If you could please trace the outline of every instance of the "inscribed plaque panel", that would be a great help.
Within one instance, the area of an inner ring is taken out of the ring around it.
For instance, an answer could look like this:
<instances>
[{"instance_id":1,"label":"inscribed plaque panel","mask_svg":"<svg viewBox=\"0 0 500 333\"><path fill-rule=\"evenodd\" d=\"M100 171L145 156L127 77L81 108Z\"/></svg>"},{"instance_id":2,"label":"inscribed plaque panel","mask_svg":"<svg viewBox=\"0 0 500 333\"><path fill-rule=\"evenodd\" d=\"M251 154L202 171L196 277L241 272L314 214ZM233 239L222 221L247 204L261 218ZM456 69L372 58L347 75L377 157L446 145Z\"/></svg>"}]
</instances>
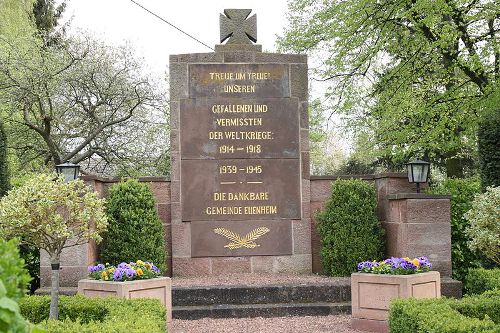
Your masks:
<instances>
[{"instance_id":1,"label":"inscribed plaque panel","mask_svg":"<svg viewBox=\"0 0 500 333\"><path fill-rule=\"evenodd\" d=\"M191 223L191 251L192 257L223 256L244 256L267 255L288 255L292 254L292 232L291 221L287 220L276 220L272 221L264 220L257 221L253 220L245 221L227 221L215 222L203 221Z\"/></svg>"},{"instance_id":2,"label":"inscribed plaque panel","mask_svg":"<svg viewBox=\"0 0 500 333\"><path fill-rule=\"evenodd\" d=\"M289 66L284 64L191 64L188 66L189 98L212 97L242 97L246 98L261 97L290 97L289 74Z\"/></svg>"},{"instance_id":3,"label":"inscribed plaque panel","mask_svg":"<svg viewBox=\"0 0 500 333\"><path fill-rule=\"evenodd\" d=\"M180 135L182 159L255 158L299 158L299 123L298 102L297 98L259 98L247 99L225 98L223 99L187 99L181 100L180 108L181 130Z\"/></svg>"},{"instance_id":4,"label":"inscribed plaque panel","mask_svg":"<svg viewBox=\"0 0 500 333\"><path fill-rule=\"evenodd\" d=\"M301 219L300 170L300 159L228 159L226 160L181 160L181 196L183 221L194 221L198 220L210 221L259 219Z\"/></svg>"}]
</instances>

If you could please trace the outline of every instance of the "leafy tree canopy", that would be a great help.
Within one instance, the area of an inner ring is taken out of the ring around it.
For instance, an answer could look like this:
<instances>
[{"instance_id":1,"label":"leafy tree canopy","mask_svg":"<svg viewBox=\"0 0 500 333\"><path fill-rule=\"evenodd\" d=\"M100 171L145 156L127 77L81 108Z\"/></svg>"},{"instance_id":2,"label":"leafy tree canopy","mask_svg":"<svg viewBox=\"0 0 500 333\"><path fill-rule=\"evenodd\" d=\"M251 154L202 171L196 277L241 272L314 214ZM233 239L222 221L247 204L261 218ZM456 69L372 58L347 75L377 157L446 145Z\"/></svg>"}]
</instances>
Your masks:
<instances>
[{"instance_id":1,"label":"leafy tree canopy","mask_svg":"<svg viewBox=\"0 0 500 333\"><path fill-rule=\"evenodd\" d=\"M343 116L351 130L368 132L372 139L368 142L381 158L397 164L419 154L447 167L448 174L460 174L463 168L461 161L471 159L475 146L475 132L478 120L484 109L498 102L498 79L500 68L499 32L500 4L496 0L348 0L344 1L292 0L290 4L289 26L278 42L280 49L313 54L321 59L322 65L315 72L316 79L330 82L327 94L331 100L331 111Z\"/></svg>"}]
</instances>

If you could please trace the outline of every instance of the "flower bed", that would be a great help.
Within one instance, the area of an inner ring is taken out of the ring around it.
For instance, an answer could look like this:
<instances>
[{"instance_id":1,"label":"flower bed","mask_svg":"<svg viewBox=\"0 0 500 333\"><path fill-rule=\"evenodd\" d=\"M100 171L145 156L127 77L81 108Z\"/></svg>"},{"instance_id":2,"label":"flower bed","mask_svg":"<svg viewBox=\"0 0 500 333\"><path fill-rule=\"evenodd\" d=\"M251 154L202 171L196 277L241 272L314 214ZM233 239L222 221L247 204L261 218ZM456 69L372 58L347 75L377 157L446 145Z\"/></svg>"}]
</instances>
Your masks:
<instances>
[{"instance_id":1,"label":"flower bed","mask_svg":"<svg viewBox=\"0 0 500 333\"><path fill-rule=\"evenodd\" d=\"M426 257L421 257L413 259L407 258L393 258L378 262L366 261L358 264L358 273L351 274L352 320L352 325L355 329L378 332L388 332L388 324L387 324L389 305L392 299L399 298L435 298L440 297L440 272L428 271L432 266Z\"/></svg>"},{"instance_id":2,"label":"flower bed","mask_svg":"<svg viewBox=\"0 0 500 333\"><path fill-rule=\"evenodd\" d=\"M379 262L375 261L368 261L360 262L357 267L359 272L366 273L381 274L404 275L412 274L421 273L429 271L432 266L428 258L423 256L417 258L411 259L407 257L405 258L400 258L394 257Z\"/></svg>"},{"instance_id":3,"label":"flower bed","mask_svg":"<svg viewBox=\"0 0 500 333\"><path fill-rule=\"evenodd\" d=\"M171 279L167 277L161 277L159 269L152 263L139 260L137 262L121 263L117 266L99 264L95 266L89 266L89 277L92 279L83 279L78 282L78 293L90 297L107 297L111 296L129 299L142 298L155 298L160 300L162 304L166 306L167 310L167 327L170 328L172 320L171 283Z\"/></svg>"},{"instance_id":4,"label":"flower bed","mask_svg":"<svg viewBox=\"0 0 500 333\"><path fill-rule=\"evenodd\" d=\"M94 266L89 266L88 269L90 278L95 280L112 281L129 281L143 279L141 280L155 278L160 276L161 272L153 263L148 262L144 262L140 259L135 262L131 262L129 263L123 262L116 266L98 264Z\"/></svg>"}]
</instances>

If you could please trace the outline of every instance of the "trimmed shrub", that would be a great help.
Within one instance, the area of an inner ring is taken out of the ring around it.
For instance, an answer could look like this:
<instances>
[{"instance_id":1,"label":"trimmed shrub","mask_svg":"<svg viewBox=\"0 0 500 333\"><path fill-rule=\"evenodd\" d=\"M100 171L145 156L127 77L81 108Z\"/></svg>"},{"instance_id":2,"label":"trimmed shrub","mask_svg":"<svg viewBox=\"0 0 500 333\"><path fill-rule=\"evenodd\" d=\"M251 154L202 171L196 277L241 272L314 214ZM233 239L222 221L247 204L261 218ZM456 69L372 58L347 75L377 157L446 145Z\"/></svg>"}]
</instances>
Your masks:
<instances>
[{"instance_id":1,"label":"trimmed shrub","mask_svg":"<svg viewBox=\"0 0 500 333\"><path fill-rule=\"evenodd\" d=\"M18 247L18 241L14 239L7 241L0 237L0 280L2 280L6 290L6 297L10 298L17 301L26 293L27 286L31 279L29 274L25 267L24 260L20 258Z\"/></svg>"},{"instance_id":2,"label":"trimmed shrub","mask_svg":"<svg viewBox=\"0 0 500 333\"><path fill-rule=\"evenodd\" d=\"M475 195L480 192L480 181L476 178L470 178L462 179L448 178L443 182L432 187L428 192L434 194L451 194L450 202L451 208L451 228L452 272L452 277L457 280L464 281L469 268L479 267L483 257L470 249L467 243L471 240L466 231L470 224L464 217L464 214L471 209L473 200Z\"/></svg>"},{"instance_id":3,"label":"trimmed shrub","mask_svg":"<svg viewBox=\"0 0 500 333\"><path fill-rule=\"evenodd\" d=\"M28 296L20 301L21 313L29 320L38 324L49 332L60 333L71 333L80 332L91 333L114 332L143 333L141 332L155 333L166 332L165 308L157 299L138 299L130 300L119 298L88 298L77 294L77 296L60 296L60 321L47 320L48 309L50 302L50 296Z\"/></svg>"},{"instance_id":4,"label":"trimmed shrub","mask_svg":"<svg viewBox=\"0 0 500 333\"><path fill-rule=\"evenodd\" d=\"M496 290L484 295L472 297L466 297L461 300L448 299L444 298L436 299L396 299L391 302L389 313L389 328L391 333L422 333L426 332L447 333L468 333L472 332L479 333L498 333L498 322L499 318L498 311L500 307L500 291Z\"/></svg>"},{"instance_id":5,"label":"trimmed shrub","mask_svg":"<svg viewBox=\"0 0 500 333\"><path fill-rule=\"evenodd\" d=\"M471 250L481 252L484 256L493 261L500 266L500 186L498 187L488 187L485 193L476 196L472 204L472 208L464 215L465 219L470 222L470 226L467 230L467 233L471 240L468 244Z\"/></svg>"},{"instance_id":6,"label":"trimmed shrub","mask_svg":"<svg viewBox=\"0 0 500 333\"><path fill-rule=\"evenodd\" d=\"M333 276L346 276L356 271L358 262L369 260L378 260L382 259L384 244L383 237L384 231L376 217L375 211L377 203L375 188L371 184L364 181L351 179L352 180L338 180L333 183L331 196L327 201L324 209L318 213L317 217L321 239L321 256L324 273Z\"/></svg>"},{"instance_id":7,"label":"trimmed shrub","mask_svg":"<svg viewBox=\"0 0 500 333\"><path fill-rule=\"evenodd\" d=\"M7 159L7 138L4 129L2 121L0 119L0 197L6 194L10 187L9 178L8 166Z\"/></svg>"},{"instance_id":8,"label":"trimmed shrub","mask_svg":"<svg viewBox=\"0 0 500 333\"><path fill-rule=\"evenodd\" d=\"M468 274L465 280L464 286L466 294L481 294L487 291L496 289L500 289L500 268L489 269L479 268L469 270Z\"/></svg>"},{"instance_id":9,"label":"trimmed shrub","mask_svg":"<svg viewBox=\"0 0 500 333\"><path fill-rule=\"evenodd\" d=\"M124 262L140 260L152 262L164 273L166 268L165 263L166 252L163 226L156 211L154 196L149 186L136 180L128 180L112 186L109 192L106 211L109 223L108 231L105 235L101 251L101 261L115 265Z\"/></svg>"},{"instance_id":10,"label":"trimmed shrub","mask_svg":"<svg viewBox=\"0 0 500 333\"><path fill-rule=\"evenodd\" d=\"M500 124L500 108L497 108L488 113L484 116L479 124L478 135L478 142L479 162L482 188L485 189L489 186L500 186Z\"/></svg>"}]
</instances>

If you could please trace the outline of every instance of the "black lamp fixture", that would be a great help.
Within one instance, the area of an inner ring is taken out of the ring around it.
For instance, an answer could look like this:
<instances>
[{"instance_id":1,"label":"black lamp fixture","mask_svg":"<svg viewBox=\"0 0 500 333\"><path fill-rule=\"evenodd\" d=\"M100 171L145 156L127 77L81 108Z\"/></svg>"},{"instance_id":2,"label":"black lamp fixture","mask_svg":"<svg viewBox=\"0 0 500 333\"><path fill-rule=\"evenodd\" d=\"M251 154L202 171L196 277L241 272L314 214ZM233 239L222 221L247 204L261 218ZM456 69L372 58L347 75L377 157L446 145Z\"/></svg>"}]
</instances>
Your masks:
<instances>
[{"instance_id":1,"label":"black lamp fixture","mask_svg":"<svg viewBox=\"0 0 500 333\"><path fill-rule=\"evenodd\" d=\"M79 174L79 170L80 166L72 163L68 161L65 161L67 162L57 165L56 166L56 171L58 174L62 174L64 177L65 182L68 182L73 181L77 179Z\"/></svg>"},{"instance_id":2,"label":"black lamp fixture","mask_svg":"<svg viewBox=\"0 0 500 333\"><path fill-rule=\"evenodd\" d=\"M408 179L410 183L416 183L417 187L417 193L420 193L420 183L424 183L427 182L429 175L430 163L422 160L417 159L407 163L407 167Z\"/></svg>"}]
</instances>

